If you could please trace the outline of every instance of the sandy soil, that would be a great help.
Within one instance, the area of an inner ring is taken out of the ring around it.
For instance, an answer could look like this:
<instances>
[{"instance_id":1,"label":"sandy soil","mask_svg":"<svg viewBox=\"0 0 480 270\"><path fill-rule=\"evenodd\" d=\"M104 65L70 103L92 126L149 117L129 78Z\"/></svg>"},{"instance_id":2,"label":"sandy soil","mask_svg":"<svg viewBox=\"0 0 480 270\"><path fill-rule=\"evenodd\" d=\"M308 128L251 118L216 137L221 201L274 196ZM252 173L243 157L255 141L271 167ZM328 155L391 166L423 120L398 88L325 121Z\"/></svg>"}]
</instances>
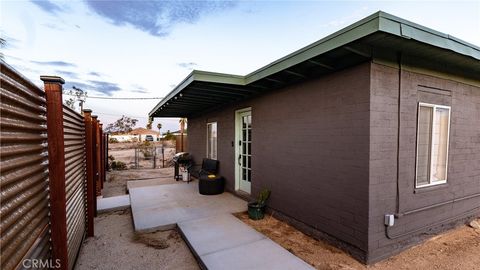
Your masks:
<instances>
[{"instance_id":1,"label":"sandy soil","mask_svg":"<svg viewBox=\"0 0 480 270\"><path fill-rule=\"evenodd\" d=\"M126 163L127 168L131 169L135 168L135 148L120 148L118 149L110 149L108 154L112 156L117 160ZM164 165L166 167L172 166L172 159L175 153L175 148L165 148L164 153L164 157L165 161L162 164L162 157L160 147L157 151L156 164L156 168L160 168ZM153 168L154 162L153 164L153 159L145 159L140 152L139 168Z\"/></svg>"},{"instance_id":2,"label":"sandy soil","mask_svg":"<svg viewBox=\"0 0 480 270\"><path fill-rule=\"evenodd\" d=\"M107 173L107 180L104 184L104 188L102 192L103 197L107 197L118 196L127 194L127 181L146 181L152 179L158 179L158 181L168 183L174 183L173 176L174 170L171 166L166 168L150 169L132 169L121 171L111 171Z\"/></svg>"},{"instance_id":3,"label":"sandy soil","mask_svg":"<svg viewBox=\"0 0 480 270\"><path fill-rule=\"evenodd\" d=\"M117 270L124 269L140 269L145 270L152 269L177 269L194 270L199 269L198 264L187 246L177 231L173 230L169 231L140 234L133 233L132 219L130 210L125 210L99 215L95 220L95 237L87 238L84 243L77 261L75 269L79 270L102 269L113 269Z\"/></svg>"},{"instance_id":4,"label":"sandy soil","mask_svg":"<svg viewBox=\"0 0 480 270\"><path fill-rule=\"evenodd\" d=\"M291 226L274 218L276 217L269 216L262 220L256 221L250 220L247 213L239 213L237 217L282 246L317 269L384 269L388 270L409 269L420 269L424 270L433 269L473 269L480 269L480 229L476 229L466 226L462 226L430 239L423 243L407 250L393 257L368 267L360 263L344 252L322 241L316 240L302 233Z\"/></svg>"}]
</instances>

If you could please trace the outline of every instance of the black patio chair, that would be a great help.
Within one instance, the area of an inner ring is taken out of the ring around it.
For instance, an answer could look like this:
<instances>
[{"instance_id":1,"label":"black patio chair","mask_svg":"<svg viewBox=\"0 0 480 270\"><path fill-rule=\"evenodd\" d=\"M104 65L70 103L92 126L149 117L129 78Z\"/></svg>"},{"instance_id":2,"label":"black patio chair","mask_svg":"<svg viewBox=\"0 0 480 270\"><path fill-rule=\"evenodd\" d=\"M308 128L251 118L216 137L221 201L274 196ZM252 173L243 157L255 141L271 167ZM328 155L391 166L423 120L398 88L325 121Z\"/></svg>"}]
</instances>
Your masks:
<instances>
[{"instance_id":1,"label":"black patio chair","mask_svg":"<svg viewBox=\"0 0 480 270\"><path fill-rule=\"evenodd\" d=\"M224 189L224 178L218 174L219 161L211 159L204 158L202 162L202 166L200 170L194 174L194 172L191 173L199 180L199 193L203 195L214 195L223 193Z\"/></svg>"}]
</instances>

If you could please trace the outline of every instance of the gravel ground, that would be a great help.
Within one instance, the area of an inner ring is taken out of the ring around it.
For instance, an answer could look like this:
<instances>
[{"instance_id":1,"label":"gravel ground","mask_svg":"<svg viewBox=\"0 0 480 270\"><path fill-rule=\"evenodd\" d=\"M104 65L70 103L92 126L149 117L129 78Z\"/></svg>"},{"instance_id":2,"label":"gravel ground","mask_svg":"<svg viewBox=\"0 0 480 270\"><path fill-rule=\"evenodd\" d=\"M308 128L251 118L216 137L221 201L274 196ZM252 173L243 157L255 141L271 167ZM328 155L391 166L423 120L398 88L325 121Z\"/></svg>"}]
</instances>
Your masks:
<instances>
[{"instance_id":1,"label":"gravel ground","mask_svg":"<svg viewBox=\"0 0 480 270\"><path fill-rule=\"evenodd\" d=\"M316 240L306 235L287 224L271 216L267 216L265 219L257 221L250 220L247 213L239 213L237 217L282 246L297 256L318 269L360 269L389 270L412 269L432 270L442 269L455 270L480 269L480 229L474 229L468 226L462 226L432 238L393 257L368 267L360 263L344 252L322 241Z\"/></svg>"}]
</instances>

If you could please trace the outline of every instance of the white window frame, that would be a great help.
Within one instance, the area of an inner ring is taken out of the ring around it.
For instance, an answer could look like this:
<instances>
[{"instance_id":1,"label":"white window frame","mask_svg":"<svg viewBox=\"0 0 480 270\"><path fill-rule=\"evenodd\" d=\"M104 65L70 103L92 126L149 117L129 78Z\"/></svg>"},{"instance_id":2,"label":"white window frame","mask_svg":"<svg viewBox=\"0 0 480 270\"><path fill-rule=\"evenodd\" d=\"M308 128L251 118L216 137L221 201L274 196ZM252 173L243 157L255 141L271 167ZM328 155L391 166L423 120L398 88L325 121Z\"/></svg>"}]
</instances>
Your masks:
<instances>
[{"instance_id":1,"label":"white window frame","mask_svg":"<svg viewBox=\"0 0 480 270\"><path fill-rule=\"evenodd\" d=\"M434 186L448 183L447 182L448 174L449 145L450 128L451 120L451 106L440 105L428 103L419 102L417 109L417 128L416 149L416 153L415 160L416 158L415 167L415 188L421 188ZM425 107L429 107L433 109L432 116L432 128L433 128L436 111L437 107L438 108L448 109L448 115L447 138L446 156L445 169L445 179L433 182L432 181L431 170L432 172L432 165L431 158L433 155L433 129L431 133L430 144L430 154L429 163L430 167L428 176L429 184L418 185L418 165L418 159L419 137L419 131L420 119L419 115L421 106Z\"/></svg>"},{"instance_id":2,"label":"white window frame","mask_svg":"<svg viewBox=\"0 0 480 270\"><path fill-rule=\"evenodd\" d=\"M218 125L216 121L214 122L209 122L207 123L206 134L207 132L206 141L206 154L207 158L217 160L218 156ZM210 153L209 148L210 141L209 126L213 126L211 125L215 125L217 134L216 133L215 141L215 145L216 145L215 149L215 153Z\"/></svg>"}]
</instances>

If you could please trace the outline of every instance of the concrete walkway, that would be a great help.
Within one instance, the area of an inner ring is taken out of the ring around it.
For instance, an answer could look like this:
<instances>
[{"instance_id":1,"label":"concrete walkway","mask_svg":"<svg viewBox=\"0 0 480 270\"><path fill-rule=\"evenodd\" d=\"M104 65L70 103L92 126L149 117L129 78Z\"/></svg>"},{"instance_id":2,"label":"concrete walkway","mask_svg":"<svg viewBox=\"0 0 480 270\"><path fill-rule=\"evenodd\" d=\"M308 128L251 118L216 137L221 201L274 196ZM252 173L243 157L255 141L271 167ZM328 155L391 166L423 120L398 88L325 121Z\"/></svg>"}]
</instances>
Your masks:
<instances>
[{"instance_id":1,"label":"concrete walkway","mask_svg":"<svg viewBox=\"0 0 480 270\"><path fill-rule=\"evenodd\" d=\"M97 212L100 213L104 212L120 210L127 209L130 205L130 199L129 195L121 195L123 196L118 196L103 198L97 198Z\"/></svg>"},{"instance_id":2,"label":"concrete walkway","mask_svg":"<svg viewBox=\"0 0 480 270\"><path fill-rule=\"evenodd\" d=\"M224 214L217 216L212 216L205 218L177 223L178 226L192 250L193 250L201 263L202 268L211 270L222 269L240 270L241 269L274 269L278 270L289 269L293 270L314 269L314 268L263 235L230 214Z\"/></svg>"},{"instance_id":3,"label":"concrete walkway","mask_svg":"<svg viewBox=\"0 0 480 270\"><path fill-rule=\"evenodd\" d=\"M230 214L245 211L247 203L229 193L212 196L206 196L198 194L198 183L193 182L188 184L184 183L176 184L130 188L130 198L135 230L140 231L167 230L178 226L183 236L198 259L202 269L217 270L229 269L233 270L248 269L275 269L283 270L289 269L294 270L315 269L274 242Z\"/></svg>"},{"instance_id":4,"label":"concrete walkway","mask_svg":"<svg viewBox=\"0 0 480 270\"><path fill-rule=\"evenodd\" d=\"M136 231L143 231L164 230L173 229L180 222L228 213L233 213L246 211L247 206L246 202L236 197L229 193L211 196L200 195L198 192L198 182L192 182L188 184L184 183L133 188L129 190L134 227Z\"/></svg>"}]
</instances>

